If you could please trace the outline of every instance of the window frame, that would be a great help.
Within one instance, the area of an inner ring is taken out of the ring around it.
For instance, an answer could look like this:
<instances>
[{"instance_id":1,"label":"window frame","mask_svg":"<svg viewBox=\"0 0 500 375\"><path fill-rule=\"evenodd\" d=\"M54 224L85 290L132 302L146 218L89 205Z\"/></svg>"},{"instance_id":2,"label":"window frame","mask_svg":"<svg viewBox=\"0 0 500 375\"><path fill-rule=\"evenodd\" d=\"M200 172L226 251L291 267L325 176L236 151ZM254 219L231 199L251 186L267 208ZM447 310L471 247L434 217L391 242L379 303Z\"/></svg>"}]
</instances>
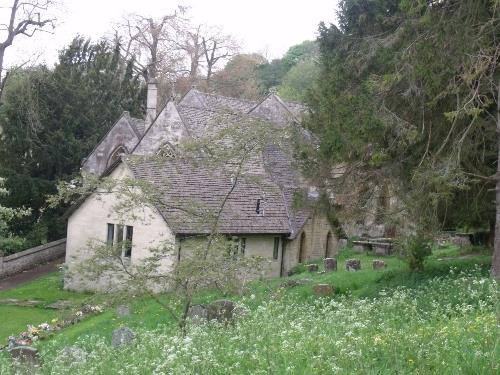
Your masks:
<instances>
[{"instance_id":1,"label":"window frame","mask_svg":"<svg viewBox=\"0 0 500 375\"><path fill-rule=\"evenodd\" d=\"M107 233L106 242L107 246L111 247L114 243L115 231L115 224L111 223L107 223Z\"/></svg>"}]
</instances>

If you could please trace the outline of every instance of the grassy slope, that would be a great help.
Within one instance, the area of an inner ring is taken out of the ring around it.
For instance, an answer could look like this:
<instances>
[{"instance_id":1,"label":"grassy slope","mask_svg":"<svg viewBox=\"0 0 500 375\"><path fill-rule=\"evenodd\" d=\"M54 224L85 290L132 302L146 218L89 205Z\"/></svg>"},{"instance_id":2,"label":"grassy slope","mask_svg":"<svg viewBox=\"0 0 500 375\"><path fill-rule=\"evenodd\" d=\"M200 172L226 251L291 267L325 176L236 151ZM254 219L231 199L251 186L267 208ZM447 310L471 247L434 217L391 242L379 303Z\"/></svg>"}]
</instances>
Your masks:
<instances>
[{"instance_id":1,"label":"grassy slope","mask_svg":"<svg viewBox=\"0 0 500 375\"><path fill-rule=\"evenodd\" d=\"M382 290L401 285L410 287L417 286L425 280L433 277L448 274L450 266L465 269L479 263L487 273L491 255L485 254L476 254L472 257L456 257L463 255L458 248L450 247L437 252L428 260L425 273L419 274L409 273L406 264L395 257L383 257L388 266L386 270L375 271L371 270L371 263L375 256L344 251L338 257L338 272L313 274L304 272L294 275L289 279L312 279L314 283L327 283L333 285L337 294L349 293L354 297L374 297ZM72 300L76 305L92 300L92 295L63 291L59 273L53 273L15 289L0 292L0 298L36 299L43 302L39 307L30 308L22 307L0 306L0 314L6 318L0 328L0 340L2 344L7 336L25 330L27 324L37 324L45 321L49 321L57 315L56 311L43 309L45 305L60 299ZM129 302L134 313L130 317L118 318L112 308L100 315L92 317L76 325L65 329L62 333L58 334L61 344L71 344L84 335L96 333L109 339L113 329L125 325L135 329L151 329L160 325L175 328L175 321L152 299L137 299ZM250 301L250 305L257 306L268 299L277 289L284 279L273 279L251 283L249 293L256 297ZM300 302L306 302L313 299L311 284L285 289L285 298ZM362 270L354 273L345 271L345 260L353 256L362 260ZM207 302L220 297L217 293L208 291L198 296L194 303ZM452 259L438 260L443 257L453 257ZM44 341L39 344L42 348L48 341ZM239 300L239 296L230 296L234 300Z\"/></svg>"},{"instance_id":2,"label":"grassy slope","mask_svg":"<svg viewBox=\"0 0 500 375\"><path fill-rule=\"evenodd\" d=\"M21 300L36 300L41 302L35 307L20 307L16 306L0 305L0 315L2 318L2 323L0 326L0 347L4 344L8 336L18 334L26 329L28 324L34 325L49 321L60 316L59 312L51 309L47 309L46 306L58 300L69 300L77 304L90 297L88 294L73 293L62 289L62 284L60 272L55 272L28 283L16 288L3 291L0 292L0 300L11 298Z\"/></svg>"}]
</instances>

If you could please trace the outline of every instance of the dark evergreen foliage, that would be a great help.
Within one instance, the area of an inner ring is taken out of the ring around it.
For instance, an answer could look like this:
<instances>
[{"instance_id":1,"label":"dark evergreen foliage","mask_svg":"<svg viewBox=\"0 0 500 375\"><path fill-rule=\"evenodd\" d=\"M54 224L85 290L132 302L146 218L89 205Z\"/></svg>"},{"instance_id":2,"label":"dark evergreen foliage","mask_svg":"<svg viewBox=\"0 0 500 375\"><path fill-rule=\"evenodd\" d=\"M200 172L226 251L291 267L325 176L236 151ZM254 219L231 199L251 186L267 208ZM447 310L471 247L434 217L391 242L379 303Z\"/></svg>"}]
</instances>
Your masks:
<instances>
[{"instance_id":1,"label":"dark evergreen foliage","mask_svg":"<svg viewBox=\"0 0 500 375\"><path fill-rule=\"evenodd\" d=\"M0 142L0 176L7 178L6 185L11 194L4 198L6 206L19 207L24 206L32 208L32 216L17 220L11 231L26 236L32 244L63 237L65 232L65 226L61 216L62 210L44 212L46 195L55 192L56 182L61 179L67 180L78 173L82 161L116 120L123 110L130 111L132 115L142 117L145 92L139 78L132 71L133 61L122 61L118 46L111 46L105 42L92 43L77 36L60 54L58 62L53 70L43 66L22 70L10 77L5 91L0 120L2 135Z\"/></svg>"}]
</instances>

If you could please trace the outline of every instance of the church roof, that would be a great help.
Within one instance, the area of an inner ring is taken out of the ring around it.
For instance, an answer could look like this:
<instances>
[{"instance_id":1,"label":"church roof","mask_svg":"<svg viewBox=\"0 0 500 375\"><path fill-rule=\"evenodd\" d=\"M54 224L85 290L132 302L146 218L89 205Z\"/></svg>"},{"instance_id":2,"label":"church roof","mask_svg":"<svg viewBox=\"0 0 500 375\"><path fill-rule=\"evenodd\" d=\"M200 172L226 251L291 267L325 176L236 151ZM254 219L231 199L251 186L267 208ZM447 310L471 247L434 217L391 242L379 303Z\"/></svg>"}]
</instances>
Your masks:
<instances>
[{"instance_id":1,"label":"church roof","mask_svg":"<svg viewBox=\"0 0 500 375\"><path fill-rule=\"evenodd\" d=\"M236 182L229 173L218 167L208 165L201 160L187 160L179 158L162 158L161 160L131 155L124 160L136 177L152 183L160 194L160 200L155 204L171 229L177 234L204 234L211 232L218 215L217 232L225 234L255 234L259 233L278 234L289 234L291 230L286 204L279 188L266 174L249 176L240 176Z\"/></svg>"},{"instance_id":2,"label":"church roof","mask_svg":"<svg viewBox=\"0 0 500 375\"><path fill-rule=\"evenodd\" d=\"M219 130L256 119L280 126L287 123L304 130L297 123L298 116L307 109L302 104L282 101L276 94L269 94L261 103L205 93L192 89L177 103L168 102L146 130L144 121L128 117L128 121L135 132L140 134L138 143L125 161L136 177L153 183L163 195L158 208L173 231L178 234L198 234L211 232L211 221L206 216L214 215L229 191L229 195L218 225L218 232L238 234L265 233L287 234L294 239L310 215L310 209L295 207L295 193L305 191L307 187L292 156L282 148L270 145L260 154L255 156L246 168L258 179L240 179L232 190L230 172L225 172L219 168L211 168L204 163L198 166L181 157L158 160L154 155L162 144L176 145L180 136L198 138L212 134ZM255 212L258 200L262 205L264 213Z\"/></svg>"}]
</instances>

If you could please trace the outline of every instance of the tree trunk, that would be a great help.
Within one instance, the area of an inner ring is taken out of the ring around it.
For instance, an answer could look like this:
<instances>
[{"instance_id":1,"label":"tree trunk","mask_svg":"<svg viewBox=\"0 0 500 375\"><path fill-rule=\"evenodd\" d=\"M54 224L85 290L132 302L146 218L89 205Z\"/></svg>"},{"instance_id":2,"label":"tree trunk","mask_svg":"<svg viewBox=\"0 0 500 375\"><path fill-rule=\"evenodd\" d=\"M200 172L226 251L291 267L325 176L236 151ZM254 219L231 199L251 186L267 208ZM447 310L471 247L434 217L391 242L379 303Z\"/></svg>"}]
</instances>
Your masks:
<instances>
[{"instance_id":1,"label":"tree trunk","mask_svg":"<svg viewBox=\"0 0 500 375\"><path fill-rule=\"evenodd\" d=\"M498 152L497 168L496 181L496 223L495 228L494 247L494 251L492 261L491 274L495 279L500 279L500 80L498 84L497 109L497 128Z\"/></svg>"}]
</instances>

